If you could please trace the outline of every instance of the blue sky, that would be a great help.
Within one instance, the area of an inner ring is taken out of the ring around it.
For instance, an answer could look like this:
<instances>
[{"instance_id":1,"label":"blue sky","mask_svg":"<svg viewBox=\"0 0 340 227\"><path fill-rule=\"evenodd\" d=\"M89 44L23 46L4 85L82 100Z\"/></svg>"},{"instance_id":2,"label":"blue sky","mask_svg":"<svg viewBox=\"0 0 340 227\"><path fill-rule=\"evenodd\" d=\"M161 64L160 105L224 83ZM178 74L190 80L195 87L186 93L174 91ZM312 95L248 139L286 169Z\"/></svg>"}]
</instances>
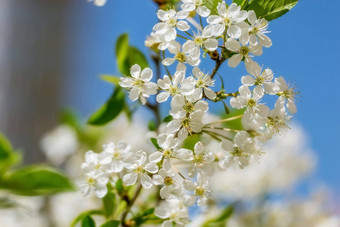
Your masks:
<instances>
[{"instance_id":1,"label":"blue sky","mask_svg":"<svg viewBox=\"0 0 340 227\"><path fill-rule=\"evenodd\" d=\"M269 26L270 33L269 35L273 42L273 47L264 50L264 54L254 59L266 67L270 67L276 75L281 75L300 92L297 102L298 112L294 117L307 131L312 148L317 152L318 164L316 176L320 178L335 190L340 188L340 151L339 147L340 135L340 88L340 60L339 56L340 48L340 22L339 18L340 0L329 0L326 5L322 1L310 0L300 0L297 6L290 12L284 16L271 22ZM122 33L127 32L130 36L130 43L147 53L144 43L145 37L150 33L153 26L157 21L155 13L156 7L151 0L108 0L108 4L104 8L99 8L81 0L77 0L69 10L69 19L68 31L71 36L66 51L67 70L68 82L65 86L66 92L63 97L65 105L73 107L84 117L95 111L109 96L112 90L111 86L98 79L99 74L112 74L119 75L116 67L114 55L114 44L117 37ZM231 85L238 83L241 76L245 75L244 67L240 65L236 70L227 69L226 74L232 79ZM218 107L215 111L221 111Z\"/></svg>"}]
</instances>

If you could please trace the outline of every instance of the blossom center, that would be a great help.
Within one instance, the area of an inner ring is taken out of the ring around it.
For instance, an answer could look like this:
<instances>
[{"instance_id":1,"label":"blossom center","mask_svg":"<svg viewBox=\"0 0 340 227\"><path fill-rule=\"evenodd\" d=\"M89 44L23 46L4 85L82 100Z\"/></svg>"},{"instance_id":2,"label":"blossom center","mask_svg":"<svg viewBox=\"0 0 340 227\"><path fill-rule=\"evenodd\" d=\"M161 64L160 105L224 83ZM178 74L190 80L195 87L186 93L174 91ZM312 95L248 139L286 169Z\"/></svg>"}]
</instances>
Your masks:
<instances>
[{"instance_id":1,"label":"blossom center","mask_svg":"<svg viewBox=\"0 0 340 227\"><path fill-rule=\"evenodd\" d=\"M180 52L176 54L175 58L180 62L184 62L185 60L185 54L184 54L181 52Z\"/></svg>"},{"instance_id":2,"label":"blossom center","mask_svg":"<svg viewBox=\"0 0 340 227\"><path fill-rule=\"evenodd\" d=\"M171 150L168 149L163 152L163 156L167 158L170 158L172 154Z\"/></svg>"},{"instance_id":3,"label":"blossom center","mask_svg":"<svg viewBox=\"0 0 340 227\"><path fill-rule=\"evenodd\" d=\"M186 112L191 113L195 111L195 107L194 104L190 103L188 103L184 105L183 108Z\"/></svg>"},{"instance_id":4,"label":"blossom center","mask_svg":"<svg viewBox=\"0 0 340 227\"><path fill-rule=\"evenodd\" d=\"M194 42L196 45L201 46L203 44L203 40L202 37L198 36L199 37L195 37Z\"/></svg>"},{"instance_id":5,"label":"blossom center","mask_svg":"<svg viewBox=\"0 0 340 227\"><path fill-rule=\"evenodd\" d=\"M96 179L91 177L87 178L87 181L88 185L92 186L96 183Z\"/></svg>"},{"instance_id":6,"label":"blossom center","mask_svg":"<svg viewBox=\"0 0 340 227\"><path fill-rule=\"evenodd\" d=\"M242 56L247 56L249 52L249 48L245 46L241 47L239 51Z\"/></svg>"},{"instance_id":7,"label":"blossom center","mask_svg":"<svg viewBox=\"0 0 340 227\"><path fill-rule=\"evenodd\" d=\"M172 84L169 89L169 92L171 96L176 96L174 95L178 94L178 88L176 86L172 86Z\"/></svg>"},{"instance_id":8,"label":"blossom center","mask_svg":"<svg viewBox=\"0 0 340 227\"><path fill-rule=\"evenodd\" d=\"M134 86L140 88L143 86L144 82L143 80L139 79L135 79L133 83Z\"/></svg>"},{"instance_id":9,"label":"blossom center","mask_svg":"<svg viewBox=\"0 0 340 227\"><path fill-rule=\"evenodd\" d=\"M234 148L233 152L230 153L234 156L242 156L243 151L238 147L234 147Z\"/></svg>"},{"instance_id":10,"label":"blossom center","mask_svg":"<svg viewBox=\"0 0 340 227\"><path fill-rule=\"evenodd\" d=\"M254 107L256 105L256 101L252 99L249 99L247 102L247 106L252 107Z\"/></svg>"},{"instance_id":11,"label":"blossom center","mask_svg":"<svg viewBox=\"0 0 340 227\"><path fill-rule=\"evenodd\" d=\"M199 188L195 189L195 195L198 196L202 197L204 194L204 189L201 187L197 187Z\"/></svg>"},{"instance_id":12,"label":"blossom center","mask_svg":"<svg viewBox=\"0 0 340 227\"><path fill-rule=\"evenodd\" d=\"M167 21L167 24L172 27L175 27L177 23L177 19L171 18Z\"/></svg>"},{"instance_id":13,"label":"blossom center","mask_svg":"<svg viewBox=\"0 0 340 227\"><path fill-rule=\"evenodd\" d=\"M143 166L138 166L135 171L135 172L139 173L143 173L144 171L144 170Z\"/></svg>"},{"instance_id":14,"label":"blossom center","mask_svg":"<svg viewBox=\"0 0 340 227\"><path fill-rule=\"evenodd\" d=\"M174 181L173 180L171 177L167 176L164 178L164 183L167 187L168 186L172 185Z\"/></svg>"}]
</instances>

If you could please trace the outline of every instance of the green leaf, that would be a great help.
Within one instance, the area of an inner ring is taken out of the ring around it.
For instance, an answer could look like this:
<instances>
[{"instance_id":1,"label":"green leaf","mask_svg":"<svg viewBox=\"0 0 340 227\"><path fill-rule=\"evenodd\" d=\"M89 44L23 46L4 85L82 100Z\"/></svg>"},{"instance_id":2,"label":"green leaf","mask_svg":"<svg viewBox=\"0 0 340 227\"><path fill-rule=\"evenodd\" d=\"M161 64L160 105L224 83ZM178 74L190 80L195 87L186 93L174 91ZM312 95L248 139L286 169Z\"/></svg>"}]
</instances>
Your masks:
<instances>
[{"instance_id":1,"label":"green leaf","mask_svg":"<svg viewBox=\"0 0 340 227\"><path fill-rule=\"evenodd\" d=\"M246 10L254 10L258 18L259 17L263 17L269 21L277 18L283 15L292 9L298 2L298 0L252 0L246 8Z\"/></svg>"},{"instance_id":2,"label":"green leaf","mask_svg":"<svg viewBox=\"0 0 340 227\"><path fill-rule=\"evenodd\" d=\"M152 121L149 121L148 125L148 129L151 131L156 131L157 127L155 121L151 120Z\"/></svg>"},{"instance_id":3,"label":"green leaf","mask_svg":"<svg viewBox=\"0 0 340 227\"><path fill-rule=\"evenodd\" d=\"M100 227L119 227L120 221L116 220L111 220L101 225Z\"/></svg>"},{"instance_id":4,"label":"green leaf","mask_svg":"<svg viewBox=\"0 0 340 227\"><path fill-rule=\"evenodd\" d=\"M5 136L1 133L0 134L0 177L12 166L20 161L21 158L19 154L14 151L11 144Z\"/></svg>"},{"instance_id":5,"label":"green leaf","mask_svg":"<svg viewBox=\"0 0 340 227\"><path fill-rule=\"evenodd\" d=\"M197 142L201 140L200 139L199 135L195 134L193 135L191 135L186 138L183 143L182 147L186 149L193 150L194 150L194 147Z\"/></svg>"},{"instance_id":6,"label":"green leaf","mask_svg":"<svg viewBox=\"0 0 340 227\"><path fill-rule=\"evenodd\" d=\"M99 210L88 210L90 211L86 211L78 215L72 222L70 226L71 227L75 227L77 224L78 223L88 216L93 215L104 215L103 211Z\"/></svg>"},{"instance_id":7,"label":"green leaf","mask_svg":"<svg viewBox=\"0 0 340 227\"><path fill-rule=\"evenodd\" d=\"M202 226L203 227L213 227L226 226L225 224L227 219L232 215L233 211L233 207L230 205L229 205L221 212L219 216L216 217L205 222Z\"/></svg>"},{"instance_id":8,"label":"green leaf","mask_svg":"<svg viewBox=\"0 0 340 227\"><path fill-rule=\"evenodd\" d=\"M133 46L130 46L127 61L128 68L130 69L132 65L136 64L140 65L142 69L146 67L148 67L148 63L147 59L143 53L137 48Z\"/></svg>"},{"instance_id":9,"label":"green leaf","mask_svg":"<svg viewBox=\"0 0 340 227\"><path fill-rule=\"evenodd\" d=\"M248 5L246 4L250 1L248 0L233 0L233 3L235 3L239 6L244 7L246 5Z\"/></svg>"},{"instance_id":10,"label":"green leaf","mask_svg":"<svg viewBox=\"0 0 340 227\"><path fill-rule=\"evenodd\" d=\"M212 15L216 15L218 14L217 11L217 7L219 2L223 2L220 0L206 0L205 2L205 6L210 10Z\"/></svg>"},{"instance_id":11,"label":"green leaf","mask_svg":"<svg viewBox=\"0 0 340 227\"><path fill-rule=\"evenodd\" d=\"M124 75L128 75L129 72L128 71L126 72L125 62L128 54L129 48L129 41L128 34L124 33L118 37L116 44L116 51L117 65L120 72Z\"/></svg>"},{"instance_id":12,"label":"green leaf","mask_svg":"<svg viewBox=\"0 0 340 227\"><path fill-rule=\"evenodd\" d=\"M170 115L166 116L163 120L163 122L167 122L165 123L172 121L173 117Z\"/></svg>"},{"instance_id":13,"label":"green leaf","mask_svg":"<svg viewBox=\"0 0 340 227\"><path fill-rule=\"evenodd\" d=\"M143 68L148 67L148 63L146 58L142 52L137 48L129 45L129 41L128 34L122 34L122 35L118 37L116 44L116 51L117 65L120 72L121 73L126 76L130 75L130 69L132 65L137 64L141 66L141 68Z\"/></svg>"},{"instance_id":14,"label":"green leaf","mask_svg":"<svg viewBox=\"0 0 340 227\"><path fill-rule=\"evenodd\" d=\"M94 227L96 226L94 221L91 216L87 216L82 220L81 225L83 227Z\"/></svg>"},{"instance_id":15,"label":"green leaf","mask_svg":"<svg viewBox=\"0 0 340 227\"><path fill-rule=\"evenodd\" d=\"M116 88L109 100L101 107L89 118L87 123L93 125L103 125L109 122L118 116L123 109L124 107L125 98L125 94L121 87L116 87Z\"/></svg>"},{"instance_id":16,"label":"green leaf","mask_svg":"<svg viewBox=\"0 0 340 227\"><path fill-rule=\"evenodd\" d=\"M69 109L65 109L61 111L59 118L60 123L68 125L76 129L79 128L80 125L79 120L77 115L74 110Z\"/></svg>"},{"instance_id":17,"label":"green leaf","mask_svg":"<svg viewBox=\"0 0 340 227\"><path fill-rule=\"evenodd\" d=\"M110 191L108 191L108 192L104 198L102 199L104 208L105 215L108 219L113 213L115 208L116 203L116 199L115 194L114 194Z\"/></svg>"},{"instance_id":18,"label":"green leaf","mask_svg":"<svg viewBox=\"0 0 340 227\"><path fill-rule=\"evenodd\" d=\"M37 195L47 195L61 192L70 191L74 189L72 184L68 177L59 171L50 167L44 166L32 165L14 171L4 176L0 183L0 187L9 190L15 194L32 196Z\"/></svg>"},{"instance_id":19,"label":"green leaf","mask_svg":"<svg viewBox=\"0 0 340 227\"><path fill-rule=\"evenodd\" d=\"M116 86L119 86L120 78L112 75L102 75L99 77L103 80Z\"/></svg>"},{"instance_id":20,"label":"green leaf","mask_svg":"<svg viewBox=\"0 0 340 227\"><path fill-rule=\"evenodd\" d=\"M123 182L121 178L119 178L116 183L115 187L119 194L122 194L124 190L123 183Z\"/></svg>"},{"instance_id":21,"label":"green leaf","mask_svg":"<svg viewBox=\"0 0 340 227\"><path fill-rule=\"evenodd\" d=\"M159 150L162 148L159 146L156 138L150 138L151 141L154 146Z\"/></svg>"},{"instance_id":22,"label":"green leaf","mask_svg":"<svg viewBox=\"0 0 340 227\"><path fill-rule=\"evenodd\" d=\"M237 130L243 130L242 119L243 118L238 118L240 119L230 120L232 121L227 121L223 123L224 127ZM222 115L222 119L236 117L240 115L244 114L245 110L245 108L243 109L231 109L229 114L224 114Z\"/></svg>"}]
</instances>

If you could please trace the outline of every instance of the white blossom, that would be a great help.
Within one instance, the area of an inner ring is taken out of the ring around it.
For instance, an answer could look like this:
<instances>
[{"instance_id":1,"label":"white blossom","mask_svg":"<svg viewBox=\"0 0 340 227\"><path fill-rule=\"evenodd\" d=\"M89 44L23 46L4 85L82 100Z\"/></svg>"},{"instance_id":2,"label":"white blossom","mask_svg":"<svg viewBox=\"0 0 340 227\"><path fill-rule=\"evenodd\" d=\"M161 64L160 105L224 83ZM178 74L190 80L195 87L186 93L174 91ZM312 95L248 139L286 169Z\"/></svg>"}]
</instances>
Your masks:
<instances>
[{"instance_id":1,"label":"white blossom","mask_svg":"<svg viewBox=\"0 0 340 227\"><path fill-rule=\"evenodd\" d=\"M215 82L212 78L211 80L211 76L207 74L205 74L197 67L195 67L192 71L193 74L195 79L196 79L195 83L196 87L196 90L198 90L198 93L201 98L203 92L205 96L211 100L214 100L216 97L216 93L209 87L213 87Z\"/></svg>"},{"instance_id":2,"label":"white blossom","mask_svg":"<svg viewBox=\"0 0 340 227\"><path fill-rule=\"evenodd\" d=\"M237 67L242 60L243 60L247 68L251 64L253 60L250 58L253 57L249 54L253 54L257 56L263 55L262 54L262 48L260 45L252 46L248 46L241 38L239 43L236 39L229 38L228 39L225 44L225 47L229 50L235 53L228 61L228 65L233 68Z\"/></svg>"},{"instance_id":3,"label":"white blossom","mask_svg":"<svg viewBox=\"0 0 340 227\"><path fill-rule=\"evenodd\" d=\"M245 115L249 114L250 117L254 117L255 114L258 114L262 116L267 116L269 109L266 105L259 103L259 102L263 95L263 93L259 92L257 92L259 91L254 89L252 93L248 87L249 86L242 85L239 89L239 95L236 97L231 98L230 103L233 108L235 108L240 109L245 107L247 108L245 114Z\"/></svg>"},{"instance_id":4,"label":"white blossom","mask_svg":"<svg viewBox=\"0 0 340 227\"><path fill-rule=\"evenodd\" d=\"M254 93L258 94L258 96L263 96L265 92L271 95L275 94L279 91L279 87L273 82L272 81L274 77L272 70L268 69L262 70L258 63L254 62L252 62L247 69L251 76L248 75L241 78L242 84L247 86L251 86L255 85L256 86L254 89Z\"/></svg>"},{"instance_id":5,"label":"white blossom","mask_svg":"<svg viewBox=\"0 0 340 227\"><path fill-rule=\"evenodd\" d=\"M222 167L227 168L236 164L237 165L241 168L243 168L249 164L250 159L252 155L258 153L258 149L257 149L255 141L251 138L247 132L243 131L237 133L234 139L234 140L233 144L232 142L228 140L224 140L222 143L222 148L228 152L228 155L223 159L222 159L220 163Z\"/></svg>"},{"instance_id":6,"label":"white blossom","mask_svg":"<svg viewBox=\"0 0 340 227\"><path fill-rule=\"evenodd\" d=\"M285 80L281 75L280 77L276 78L275 79L275 84L277 84L279 88L279 92L277 93L279 96L278 101L277 99L276 105L280 105L282 106L286 105L286 106L291 113L294 114L298 111L294 102L294 97L295 99L296 92L294 92L293 88L289 88Z\"/></svg>"},{"instance_id":7,"label":"white blossom","mask_svg":"<svg viewBox=\"0 0 340 227\"><path fill-rule=\"evenodd\" d=\"M203 4L205 4L205 0L180 0L184 3L181 6L181 8L185 11L186 11L190 12L195 10L196 8L196 11L200 16L205 17L206 17L210 15L210 10Z\"/></svg>"},{"instance_id":8,"label":"white blossom","mask_svg":"<svg viewBox=\"0 0 340 227\"><path fill-rule=\"evenodd\" d=\"M189 64L192 66L196 66L200 64L200 53L199 48L197 51L193 52L192 53L191 49L185 48L187 46L183 46L182 52L181 49L181 44L175 41L171 41L168 48L169 52L173 54L175 56L171 57L165 58L162 62L163 65L168 66L172 65L176 60L180 66L184 64L185 63Z\"/></svg>"},{"instance_id":9,"label":"white blossom","mask_svg":"<svg viewBox=\"0 0 340 227\"><path fill-rule=\"evenodd\" d=\"M248 30L248 32L244 32L242 35L246 36L241 38L248 40L250 44L254 46L258 44L258 43L263 46L267 47L271 47L272 43L270 39L266 34L270 32L268 30L267 32L268 26L268 22L266 19L262 18L257 19L255 12L252 10L248 12L248 20L250 24L250 26Z\"/></svg>"},{"instance_id":10,"label":"white blossom","mask_svg":"<svg viewBox=\"0 0 340 227\"><path fill-rule=\"evenodd\" d=\"M173 96L181 94L184 95L189 95L193 94L195 86L193 82L193 78L189 77L185 78L185 71L183 70L177 70L174 75L171 79L166 75L162 78L164 79L159 79L157 82L158 85L163 91L158 94L156 98L157 102L161 103L167 101L169 97L170 96L174 97Z\"/></svg>"},{"instance_id":11,"label":"white blossom","mask_svg":"<svg viewBox=\"0 0 340 227\"><path fill-rule=\"evenodd\" d=\"M177 28L181 31L185 31L189 30L190 26L189 25L186 21L180 19L184 19L188 16L188 12L184 11L175 12L177 11L170 9L167 11L160 9L157 13L158 19L162 21L158 23L153 27L153 29L157 35L158 34L162 35L162 36L166 42L167 41L175 40L177 33L176 28Z\"/></svg>"},{"instance_id":12,"label":"white blossom","mask_svg":"<svg viewBox=\"0 0 340 227\"><path fill-rule=\"evenodd\" d=\"M136 64L131 67L130 72L132 77L122 77L120 82L120 86L126 88L130 90L129 96L132 101L134 101L138 99L139 98L142 103L142 104L146 104L146 99L151 95L156 94L157 90L157 85L154 83L149 81L152 79L153 73L151 69L150 68L146 68L142 70L140 66Z\"/></svg>"},{"instance_id":13,"label":"white blossom","mask_svg":"<svg viewBox=\"0 0 340 227\"><path fill-rule=\"evenodd\" d=\"M116 144L112 142L108 144L103 145L104 149L103 153L107 154L107 156L111 159L110 162L107 172L120 173L123 169L125 164L124 159L128 157L131 153L130 152L131 146L124 142L122 141Z\"/></svg>"},{"instance_id":14,"label":"white blossom","mask_svg":"<svg viewBox=\"0 0 340 227\"><path fill-rule=\"evenodd\" d=\"M175 224L176 222L176 226L183 227L188 223L189 219L189 215L187 207L185 206L181 200L175 196L169 196L171 197L167 199L165 203L161 204L161 206L160 206L155 209L155 214L156 216L166 220L162 223L161 227L172 227L174 222Z\"/></svg>"},{"instance_id":15,"label":"white blossom","mask_svg":"<svg viewBox=\"0 0 340 227\"><path fill-rule=\"evenodd\" d=\"M193 193L195 194L185 196L184 201L184 202L187 206L191 206L195 203L197 198L197 205L199 206L203 206L207 204L208 198L211 194L212 191L210 183L205 175L199 174L198 174L197 178L197 182L193 182L189 180L185 180L184 182L184 186L186 190L195 192Z\"/></svg>"},{"instance_id":16,"label":"white blossom","mask_svg":"<svg viewBox=\"0 0 340 227\"><path fill-rule=\"evenodd\" d=\"M149 176L149 172L150 173L154 174L158 172L158 166L154 163L152 162L146 163L147 157L147 155L144 151L140 150L130 156L126 161L126 168L128 169L128 173L124 175L123 180L124 184L128 186L136 184L137 180L139 179L143 187L147 189L151 188L153 186L153 182L151 177Z\"/></svg>"},{"instance_id":17,"label":"white blossom","mask_svg":"<svg viewBox=\"0 0 340 227\"><path fill-rule=\"evenodd\" d=\"M182 184L183 180L175 171L171 170L167 171L167 172L163 169L161 169L157 174L153 176L154 184L157 185L163 185L163 186L160 190L160 195L162 199L167 199L172 194L173 194L177 195L181 193L182 189Z\"/></svg>"},{"instance_id":18,"label":"white blossom","mask_svg":"<svg viewBox=\"0 0 340 227\"><path fill-rule=\"evenodd\" d=\"M227 35L231 38L236 39L240 37L242 32L241 30L240 23L244 21L247 17L248 13L244 10L241 10L241 7L236 5L237 4L233 3L227 9L225 1L218 3L217 9L218 15L211 15L207 18L207 22L211 25L208 25L205 29L209 31L211 33L216 36L218 36L222 35L225 31L226 28L227 30Z\"/></svg>"}]
</instances>

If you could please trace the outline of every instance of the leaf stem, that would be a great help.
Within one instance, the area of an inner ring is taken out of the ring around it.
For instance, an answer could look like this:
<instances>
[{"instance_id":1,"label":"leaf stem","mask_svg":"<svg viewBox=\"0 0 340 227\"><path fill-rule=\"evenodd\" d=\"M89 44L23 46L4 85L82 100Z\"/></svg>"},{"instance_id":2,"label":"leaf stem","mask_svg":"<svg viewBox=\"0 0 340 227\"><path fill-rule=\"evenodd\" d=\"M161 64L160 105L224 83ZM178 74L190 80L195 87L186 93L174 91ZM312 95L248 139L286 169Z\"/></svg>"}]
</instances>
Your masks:
<instances>
[{"instance_id":1,"label":"leaf stem","mask_svg":"<svg viewBox=\"0 0 340 227\"><path fill-rule=\"evenodd\" d=\"M126 218L131 208L138 197L142 189L142 185L140 184L136 190L134 195L132 199L128 202L126 209L122 215L121 220L121 225L125 227L127 227L130 226L125 223L126 222Z\"/></svg>"}]
</instances>

